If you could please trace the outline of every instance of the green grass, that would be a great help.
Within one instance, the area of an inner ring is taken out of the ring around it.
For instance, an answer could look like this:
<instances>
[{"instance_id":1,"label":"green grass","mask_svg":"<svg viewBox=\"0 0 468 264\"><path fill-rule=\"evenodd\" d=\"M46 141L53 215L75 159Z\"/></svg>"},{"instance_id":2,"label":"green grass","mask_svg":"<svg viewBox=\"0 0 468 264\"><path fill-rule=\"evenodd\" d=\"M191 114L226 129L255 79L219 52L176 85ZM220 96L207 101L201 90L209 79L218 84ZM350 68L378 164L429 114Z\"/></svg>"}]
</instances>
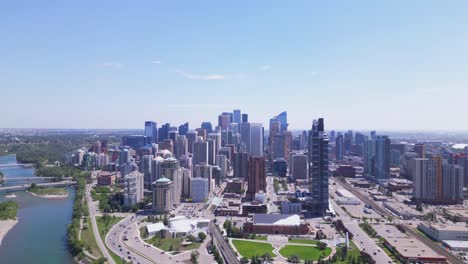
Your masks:
<instances>
[{"instance_id":1,"label":"green grass","mask_svg":"<svg viewBox=\"0 0 468 264\"><path fill-rule=\"evenodd\" d=\"M183 246L180 244L184 241L183 240L182 238L162 238L154 237L148 240L147 241L147 242L164 251L185 251L190 250L197 249L200 247L201 243L197 242L193 242L191 245Z\"/></svg>"},{"instance_id":2,"label":"green grass","mask_svg":"<svg viewBox=\"0 0 468 264\"><path fill-rule=\"evenodd\" d=\"M12 219L10 220L15 220L17 215L17 211L19 207L19 205L14 201L8 201L0 203L0 220L7 220Z\"/></svg>"},{"instance_id":3,"label":"green grass","mask_svg":"<svg viewBox=\"0 0 468 264\"><path fill-rule=\"evenodd\" d=\"M237 250L242 256L250 259L252 257L257 255L261 256L265 254L265 253L269 253L271 257L275 257L277 256L273 253L273 249L274 249L272 245L268 243L264 243L254 242L242 240L233 239L232 241Z\"/></svg>"},{"instance_id":4,"label":"green grass","mask_svg":"<svg viewBox=\"0 0 468 264\"><path fill-rule=\"evenodd\" d=\"M263 236L257 235L255 238L255 240L266 241L267 240L267 236Z\"/></svg>"},{"instance_id":5,"label":"green grass","mask_svg":"<svg viewBox=\"0 0 468 264\"><path fill-rule=\"evenodd\" d=\"M331 253L331 248L326 248L326 249L322 251L315 247L311 246L301 246L291 245L287 245L282 248L281 248L279 252L283 257L288 258L294 255L298 256L301 260L314 260L314 261L318 260L320 256L324 258L330 255Z\"/></svg>"},{"instance_id":6,"label":"green grass","mask_svg":"<svg viewBox=\"0 0 468 264\"><path fill-rule=\"evenodd\" d=\"M102 217L96 217L96 221L98 226L98 228L102 241L105 241L105 237L112 227L113 226L124 218L120 217L110 216L104 216Z\"/></svg>"},{"instance_id":7,"label":"green grass","mask_svg":"<svg viewBox=\"0 0 468 264\"><path fill-rule=\"evenodd\" d=\"M55 195L67 195L68 193L67 189L66 188L62 188L54 187L46 188L37 186L33 188L29 188L28 191L35 194L40 196Z\"/></svg>"},{"instance_id":8,"label":"green grass","mask_svg":"<svg viewBox=\"0 0 468 264\"><path fill-rule=\"evenodd\" d=\"M295 238L291 238L289 241L289 243L306 244L314 245L318 244L319 241L315 240L305 239Z\"/></svg>"},{"instance_id":9,"label":"green grass","mask_svg":"<svg viewBox=\"0 0 468 264\"><path fill-rule=\"evenodd\" d=\"M98 246L94 236L93 231L91 224L90 218L88 217L85 219L88 221L86 221L88 228L81 231L81 241L87 245L88 249L89 253L90 253L97 258L101 257L103 256Z\"/></svg>"},{"instance_id":10,"label":"green grass","mask_svg":"<svg viewBox=\"0 0 468 264\"><path fill-rule=\"evenodd\" d=\"M120 257L116 254L110 250L108 250L112 258L116 263L117 264L130 264L130 262L124 261L126 260Z\"/></svg>"},{"instance_id":11,"label":"green grass","mask_svg":"<svg viewBox=\"0 0 468 264\"><path fill-rule=\"evenodd\" d=\"M357 259L360 255L360 251L357 247L353 242L350 242L350 247L348 250L348 252L347 259L343 260L343 261L338 259L332 264L347 264L351 262L351 260Z\"/></svg>"}]
</instances>

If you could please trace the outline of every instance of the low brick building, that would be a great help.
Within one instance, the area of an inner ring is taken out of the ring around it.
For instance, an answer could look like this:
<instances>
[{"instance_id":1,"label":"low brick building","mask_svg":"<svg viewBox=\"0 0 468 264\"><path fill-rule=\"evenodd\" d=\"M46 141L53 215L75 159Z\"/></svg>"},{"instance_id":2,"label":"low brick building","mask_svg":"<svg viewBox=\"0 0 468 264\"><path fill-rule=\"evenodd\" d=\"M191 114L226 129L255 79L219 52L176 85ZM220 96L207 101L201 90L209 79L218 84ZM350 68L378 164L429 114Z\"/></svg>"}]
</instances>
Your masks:
<instances>
[{"instance_id":1,"label":"low brick building","mask_svg":"<svg viewBox=\"0 0 468 264\"><path fill-rule=\"evenodd\" d=\"M243 229L245 233L268 234L302 235L308 234L310 229L306 223L300 219L299 215L275 214L253 214L253 222L249 222L244 224Z\"/></svg>"}]
</instances>

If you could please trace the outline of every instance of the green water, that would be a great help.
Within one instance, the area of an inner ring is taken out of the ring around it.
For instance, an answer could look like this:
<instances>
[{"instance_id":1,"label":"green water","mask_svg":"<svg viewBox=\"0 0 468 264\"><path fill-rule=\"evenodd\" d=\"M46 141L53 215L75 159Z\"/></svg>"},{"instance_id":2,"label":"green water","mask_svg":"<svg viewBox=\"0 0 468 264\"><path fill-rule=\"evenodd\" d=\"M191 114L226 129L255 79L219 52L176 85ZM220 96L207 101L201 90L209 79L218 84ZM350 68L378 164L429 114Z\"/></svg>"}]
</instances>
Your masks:
<instances>
[{"instance_id":1,"label":"green water","mask_svg":"<svg viewBox=\"0 0 468 264\"><path fill-rule=\"evenodd\" d=\"M73 258L67 249L66 236L66 232L67 226L71 220L74 192L73 188L69 188L69 197L61 199L52 199L36 197L24 192L15 192L16 198L10 198L19 203L20 208L18 212L19 221L15 226L4 238L0 247L0 264L27 264L31 263L40 264L60 264L73 263ZM30 177L34 175L33 168L14 167L0 168L6 177ZM0 158L0 164L9 164L16 163L16 156L4 156ZM5 193L0 193L0 201L6 201Z\"/></svg>"}]
</instances>

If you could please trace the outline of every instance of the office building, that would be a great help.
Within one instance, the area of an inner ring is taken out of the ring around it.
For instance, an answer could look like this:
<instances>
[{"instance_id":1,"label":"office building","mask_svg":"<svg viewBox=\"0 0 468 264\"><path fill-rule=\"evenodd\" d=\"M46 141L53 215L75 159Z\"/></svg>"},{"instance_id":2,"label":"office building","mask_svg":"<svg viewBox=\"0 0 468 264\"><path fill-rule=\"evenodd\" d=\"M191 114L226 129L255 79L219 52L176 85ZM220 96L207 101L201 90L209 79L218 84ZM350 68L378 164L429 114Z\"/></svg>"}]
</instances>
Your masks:
<instances>
[{"instance_id":1,"label":"office building","mask_svg":"<svg viewBox=\"0 0 468 264\"><path fill-rule=\"evenodd\" d=\"M258 123L250 123L250 147L249 154L252 156L259 156L259 157L263 156L263 139L264 141L263 133L263 129L262 124Z\"/></svg>"},{"instance_id":2,"label":"office building","mask_svg":"<svg viewBox=\"0 0 468 264\"><path fill-rule=\"evenodd\" d=\"M248 123L248 114L242 114L242 123Z\"/></svg>"},{"instance_id":3,"label":"office building","mask_svg":"<svg viewBox=\"0 0 468 264\"><path fill-rule=\"evenodd\" d=\"M145 136L141 135L127 135L122 137L122 146L128 146L135 150L139 150L141 147L145 146L146 140Z\"/></svg>"},{"instance_id":4,"label":"office building","mask_svg":"<svg viewBox=\"0 0 468 264\"><path fill-rule=\"evenodd\" d=\"M426 149L424 144L420 143L416 144L415 143L413 151L418 154L419 158L425 158L426 156Z\"/></svg>"},{"instance_id":5,"label":"office building","mask_svg":"<svg viewBox=\"0 0 468 264\"><path fill-rule=\"evenodd\" d=\"M297 180L307 180L308 178L309 164L308 160L308 156L304 154L293 154L291 158L290 175L292 179Z\"/></svg>"},{"instance_id":6,"label":"office building","mask_svg":"<svg viewBox=\"0 0 468 264\"><path fill-rule=\"evenodd\" d=\"M181 135L186 135L186 134L189 130L189 123L187 122L179 126L178 131L180 136Z\"/></svg>"},{"instance_id":7,"label":"office building","mask_svg":"<svg viewBox=\"0 0 468 264\"><path fill-rule=\"evenodd\" d=\"M343 160L344 148L344 142L343 135L340 133L339 132L336 138L335 151L336 160Z\"/></svg>"},{"instance_id":8,"label":"office building","mask_svg":"<svg viewBox=\"0 0 468 264\"><path fill-rule=\"evenodd\" d=\"M176 140L175 147L175 156L178 160L179 159L184 155L187 155L188 153L188 141L185 135L179 135Z\"/></svg>"},{"instance_id":9,"label":"office building","mask_svg":"<svg viewBox=\"0 0 468 264\"><path fill-rule=\"evenodd\" d=\"M213 128L211 122L202 122L201 127L203 129L205 129L208 134L211 133L213 133Z\"/></svg>"},{"instance_id":10,"label":"office building","mask_svg":"<svg viewBox=\"0 0 468 264\"><path fill-rule=\"evenodd\" d=\"M252 200L255 198L255 194L261 191L266 192L266 175L265 162L265 158L256 156L256 157L250 156L248 164L248 174L247 178L248 186L246 196L247 198Z\"/></svg>"},{"instance_id":11,"label":"office building","mask_svg":"<svg viewBox=\"0 0 468 264\"><path fill-rule=\"evenodd\" d=\"M145 124L145 132L146 139L148 144L157 143L158 139L158 132L157 123L153 121L146 121Z\"/></svg>"},{"instance_id":12,"label":"office building","mask_svg":"<svg viewBox=\"0 0 468 264\"><path fill-rule=\"evenodd\" d=\"M190 178L190 193L192 200L192 202L196 203L200 203L205 202L207 198L208 200L209 194L209 179L207 178L203 178L198 177L194 178Z\"/></svg>"},{"instance_id":13,"label":"office building","mask_svg":"<svg viewBox=\"0 0 468 264\"><path fill-rule=\"evenodd\" d=\"M158 140L161 141L166 140L164 139L169 139L169 135L170 127L171 127L169 123L165 123L167 124L162 125L162 127L158 129Z\"/></svg>"},{"instance_id":14,"label":"office building","mask_svg":"<svg viewBox=\"0 0 468 264\"><path fill-rule=\"evenodd\" d=\"M249 159L249 154L245 152L236 152L235 154L234 152L233 165L233 172L234 178L246 179L248 175L249 167L249 163L248 165Z\"/></svg>"},{"instance_id":15,"label":"office building","mask_svg":"<svg viewBox=\"0 0 468 264\"><path fill-rule=\"evenodd\" d=\"M211 190L211 183L213 178L212 175L212 168L214 168L210 165L205 163L201 163L197 165L195 165L193 178L204 178L208 179L209 187L210 192Z\"/></svg>"},{"instance_id":16,"label":"office building","mask_svg":"<svg viewBox=\"0 0 468 264\"><path fill-rule=\"evenodd\" d=\"M193 165L197 165L203 162L204 163L208 163L208 157L209 153L208 152L208 142L204 141L202 137L197 137L197 139L195 143L194 141L193 148L194 152L193 153Z\"/></svg>"},{"instance_id":17,"label":"office building","mask_svg":"<svg viewBox=\"0 0 468 264\"><path fill-rule=\"evenodd\" d=\"M228 129L228 126L231 121L230 120L230 116L226 113L224 113L218 116L218 125L221 129L221 131L224 131Z\"/></svg>"},{"instance_id":18,"label":"office building","mask_svg":"<svg viewBox=\"0 0 468 264\"><path fill-rule=\"evenodd\" d=\"M197 136L197 132L192 130L188 131L186 136L187 138L188 148L188 152L192 154L193 154L193 148L194 144L196 141Z\"/></svg>"},{"instance_id":19,"label":"office building","mask_svg":"<svg viewBox=\"0 0 468 264\"><path fill-rule=\"evenodd\" d=\"M239 124L238 125L239 127L242 120L240 119L242 119L241 110L233 110L233 123Z\"/></svg>"},{"instance_id":20,"label":"office building","mask_svg":"<svg viewBox=\"0 0 468 264\"><path fill-rule=\"evenodd\" d=\"M173 204L177 205L181 202L180 201L182 194L182 171L180 167L179 162L177 159L173 158L168 158L164 160L164 161L161 165L161 177L163 177L167 178L171 180L173 185Z\"/></svg>"}]
</instances>

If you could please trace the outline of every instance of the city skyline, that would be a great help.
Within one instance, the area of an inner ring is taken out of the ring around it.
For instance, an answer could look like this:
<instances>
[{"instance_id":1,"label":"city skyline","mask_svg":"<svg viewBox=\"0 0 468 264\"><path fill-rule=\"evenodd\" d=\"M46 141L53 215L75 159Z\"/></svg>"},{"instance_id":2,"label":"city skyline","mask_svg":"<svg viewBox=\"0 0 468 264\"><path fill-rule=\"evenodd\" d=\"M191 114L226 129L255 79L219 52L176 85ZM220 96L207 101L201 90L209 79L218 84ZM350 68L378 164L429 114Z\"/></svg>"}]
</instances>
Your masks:
<instances>
[{"instance_id":1,"label":"city skyline","mask_svg":"<svg viewBox=\"0 0 468 264\"><path fill-rule=\"evenodd\" d=\"M141 128L141 120L154 120L180 124L187 122L198 125L207 118L214 123L217 117L210 113L239 109L248 113L252 122L267 124L271 115L286 110L290 117L291 129L309 129L314 118L320 116L328 120L328 128L338 129L417 130L437 130L468 131L468 126L456 113L463 113L464 100L468 95L466 75L467 37L464 33L468 23L465 11L468 5L465 1L455 1L442 6L436 2L411 1L340 3L339 8L332 3L300 1L293 8L285 3L261 2L240 2L225 4L209 1L201 3L146 3L143 8L129 3L91 2L46 4L33 2L25 9L17 2L0 4L0 23L10 26L0 29L3 38L0 47L4 52L0 63L2 95L1 125L5 128Z\"/></svg>"}]
</instances>

